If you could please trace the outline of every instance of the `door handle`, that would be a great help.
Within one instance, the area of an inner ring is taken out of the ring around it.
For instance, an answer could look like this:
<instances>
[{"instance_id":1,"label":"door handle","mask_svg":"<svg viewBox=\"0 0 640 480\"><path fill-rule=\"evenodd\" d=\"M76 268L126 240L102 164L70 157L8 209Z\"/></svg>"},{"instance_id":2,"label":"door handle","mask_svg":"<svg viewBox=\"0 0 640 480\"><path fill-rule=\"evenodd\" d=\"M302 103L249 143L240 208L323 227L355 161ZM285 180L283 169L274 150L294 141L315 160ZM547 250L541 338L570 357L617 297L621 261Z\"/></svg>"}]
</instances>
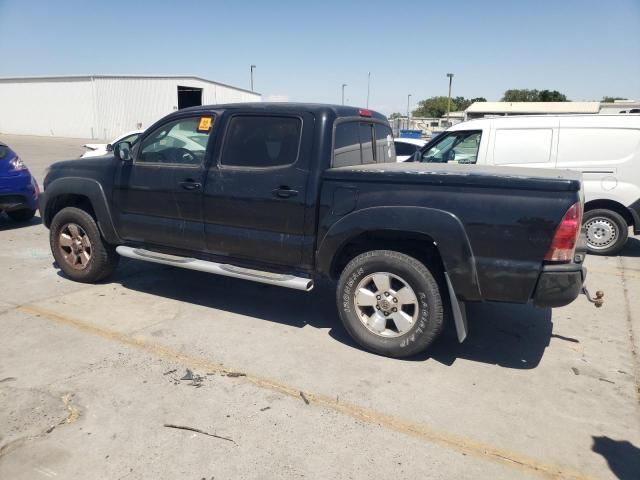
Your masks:
<instances>
[{"instance_id":1,"label":"door handle","mask_svg":"<svg viewBox=\"0 0 640 480\"><path fill-rule=\"evenodd\" d=\"M275 197L282 198L290 198L296 196L299 192L296 190L294 190L287 186L282 186L278 188L277 188L272 191L272 193Z\"/></svg>"},{"instance_id":2,"label":"door handle","mask_svg":"<svg viewBox=\"0 0 640 480\"><path fill-rule=\"evenodd\" d=\"M180 184L184 190L197 190L201 188L202 187L201 183L196 182L190 179L188 179L180 183Z\"/></svg>"}]
</instances>

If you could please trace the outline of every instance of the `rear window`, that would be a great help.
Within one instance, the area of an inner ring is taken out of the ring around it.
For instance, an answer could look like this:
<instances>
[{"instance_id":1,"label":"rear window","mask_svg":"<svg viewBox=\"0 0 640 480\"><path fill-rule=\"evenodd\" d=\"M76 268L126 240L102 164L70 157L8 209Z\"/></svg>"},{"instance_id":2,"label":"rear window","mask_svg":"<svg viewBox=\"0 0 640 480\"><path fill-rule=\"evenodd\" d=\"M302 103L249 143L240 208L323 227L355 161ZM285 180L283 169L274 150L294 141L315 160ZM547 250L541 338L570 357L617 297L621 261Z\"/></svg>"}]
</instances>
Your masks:
<instances>
[{"instance_id":1,"label":"rear window","mask_svg":"<svg viewBox=\"0 0 640 480\"><path fill-rule=\"evenodd\" d=\"M375 123L358 121L338 123L335 130L333 167L351 166L355 165L375 163L396 162L396 156L392 133L389 126Z\"/></svg>"},{"instance_id":2,"label":"rear window","mask_svg":"<svg viewBox=\"0 0 640 480\"><path fill-rule=\"evenodd\" d=\"M9 151L9 148L5 145L0 144L0 159L6 158L4 157L7 156L7 155Z\"/></svg>"}]
</instances>

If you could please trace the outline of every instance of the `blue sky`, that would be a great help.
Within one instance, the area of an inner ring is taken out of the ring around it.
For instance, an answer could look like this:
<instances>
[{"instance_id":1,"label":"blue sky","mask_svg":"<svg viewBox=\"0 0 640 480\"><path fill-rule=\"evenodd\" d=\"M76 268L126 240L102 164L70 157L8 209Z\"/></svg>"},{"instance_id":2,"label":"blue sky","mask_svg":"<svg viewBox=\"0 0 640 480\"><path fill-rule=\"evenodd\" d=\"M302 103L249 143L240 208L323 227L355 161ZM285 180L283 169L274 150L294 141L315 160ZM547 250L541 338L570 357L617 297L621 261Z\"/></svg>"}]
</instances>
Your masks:
<instances>
[{"instance_id":1,"label":"blue sky","mask_svg":"<svg viewBox=\"0 0 640 480\"><path fill-rule=\"evenodd\" d=\"M347 83L346 96L350 104L364 106L366 99L367 72L371 72L371 108L387 113L406 110L407 93L412 93L412 103L431 96L447 94L446 72L454 72L453 95L498 100L506 88L558 89L573 100L591 100L610 95L640 99L640 0L440 1L288 1L93 1L0 0L0 76L101 73L190 74L249 88L249 65L256 64L255 87L265 98L340 103L341 83Z\"/></svg>"}]
</instances>

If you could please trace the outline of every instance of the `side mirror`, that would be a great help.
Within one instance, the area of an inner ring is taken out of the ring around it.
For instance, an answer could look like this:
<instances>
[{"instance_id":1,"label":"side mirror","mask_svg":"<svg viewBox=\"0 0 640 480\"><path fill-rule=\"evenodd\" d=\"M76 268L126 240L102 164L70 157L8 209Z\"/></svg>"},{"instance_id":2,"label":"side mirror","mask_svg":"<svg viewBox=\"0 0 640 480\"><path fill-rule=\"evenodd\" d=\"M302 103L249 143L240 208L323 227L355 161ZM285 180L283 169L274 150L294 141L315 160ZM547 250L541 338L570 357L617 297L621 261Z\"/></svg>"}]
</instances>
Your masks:
<instances>
[{"instance_id":1,"label":"side mirror","mask_svg":"<svg viewBox=\"0 0 640 480\"><path fill-rule=\"evenodd\" d=\"M116 144L114 151L114 156L119 160L126 162L132 162L133 158L131 150L131 143L124 141Z\"/></svg>"},{"instance_id":2,"label":"side mirror","mask_svg":"<svg viewBox=\"0 0 640 480\"><path fill-rule=\"evenodd\" d=\"M106 151L111 152L113 151L113 145L111 144L107 144L106 149Z\"/></svg>"}]
</instances>

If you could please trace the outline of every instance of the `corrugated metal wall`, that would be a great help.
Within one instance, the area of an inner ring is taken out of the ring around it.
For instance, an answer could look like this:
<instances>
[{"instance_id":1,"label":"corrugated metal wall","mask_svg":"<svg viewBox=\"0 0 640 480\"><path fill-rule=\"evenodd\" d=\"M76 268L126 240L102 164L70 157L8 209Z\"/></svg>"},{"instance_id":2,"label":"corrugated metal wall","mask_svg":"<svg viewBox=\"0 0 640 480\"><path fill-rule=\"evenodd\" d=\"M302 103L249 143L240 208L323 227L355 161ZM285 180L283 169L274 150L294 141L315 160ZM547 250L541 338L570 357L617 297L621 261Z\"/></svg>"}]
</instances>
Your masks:
<instances>
[{"instance_id":1,"label":"corrugated metal wall","mask_svg":"<svg viewBox=\"0 0 640 480\"><path fill-rule=\"evenodd\" d=\"M93 124L92 91L92 84L89 78L79 79L57 79L37 80L23 79L19 81L12 81L0 80L0 133L27 134L34 135L91 138L91 128Z\"/></svg>"},{"instance_id":2,"label":"corrugated metal wall","mask_svg":"<svg viewBox=\"0 0 640 480\"><path fill-rule=\"evenodd\" d=\"M0 80L0 133L39 135L103 139L110 140L125 132L147 127L165 115L177 109L178 105L177 86L201 88L203 104L229 103L255 101L261 101L261 95L193 78L113 77L98 77Z\"/></svg>"}]
</instances>

